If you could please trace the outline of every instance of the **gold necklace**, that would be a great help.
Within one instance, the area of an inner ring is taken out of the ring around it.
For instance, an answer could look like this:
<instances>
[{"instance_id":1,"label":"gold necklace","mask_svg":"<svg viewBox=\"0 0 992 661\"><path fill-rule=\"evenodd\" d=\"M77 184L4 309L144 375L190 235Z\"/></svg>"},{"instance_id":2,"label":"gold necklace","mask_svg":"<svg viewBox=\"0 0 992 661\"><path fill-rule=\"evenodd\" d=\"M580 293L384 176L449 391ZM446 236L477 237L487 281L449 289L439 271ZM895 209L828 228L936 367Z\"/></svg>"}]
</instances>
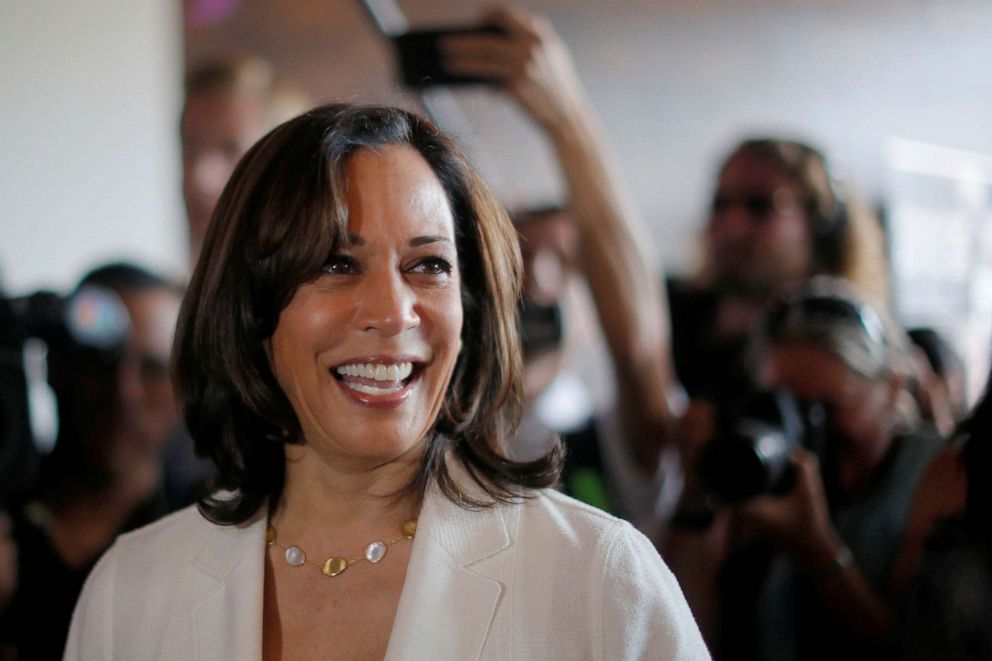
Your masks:
<instances>
[{"instance_id":1,"label":"gold necklace","mask_svg":"<svg viewBox=\"0 0 992 661\"><path fill-rule=\"evenodd\" d=\"M275 527L269 523L266 533L266 546L274 546L283 551L285 560L290 566L297 567L309 565L326 576L333 577L340 575L351 565L365 561L375 565L384 558L390 546L404 540L413 540L416 534L417 518L405 522L401 528L402 535L387 541L374 541L367 545L362 557L349 560L342 557L329 557L322 564L318 565L310 562L302 549L294 545L287 547L279 543Z\"/></svg>"}]
</instances>

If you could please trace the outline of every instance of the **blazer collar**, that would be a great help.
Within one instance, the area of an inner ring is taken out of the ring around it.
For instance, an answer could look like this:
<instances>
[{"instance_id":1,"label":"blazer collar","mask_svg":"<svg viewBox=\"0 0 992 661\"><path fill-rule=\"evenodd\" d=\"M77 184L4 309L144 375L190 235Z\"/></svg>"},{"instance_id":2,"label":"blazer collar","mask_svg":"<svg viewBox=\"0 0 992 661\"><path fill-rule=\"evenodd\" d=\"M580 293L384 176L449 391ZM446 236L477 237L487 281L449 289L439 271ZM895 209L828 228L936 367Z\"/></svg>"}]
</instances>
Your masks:
<instances>
[{"instance_id":1,"label":"blazer collar","mask_svg":"<svg viewBox=\"0 0 992 661\"><path fill-rule=\"evenodd\" d=\"M483 561L498 555L512 546L518 508L497 504L485 509L465 510L451 501L433 484L426 494L418 522L418 529L386 656L386 661L410 658L478 659L491 628L503 587L497 580L486 575ZM455 462L449 462L453 475L470 495L479 496Z\"/></svg>"},{"instance_id":2,"label":"blazer collar","mask_svg":"<svg viewBox=\"0 0 992 661\"><path fill-rule=\"evenodd\" d=\"M504 588L498 581L486 575L480 564L511 548L520 508L498 504L485 509L467 510L450 501L435 484L426 493L385 661L414 658L478 659L495 617L496 607ZM267 507L262 507L251 520L239 526L209 526L209 533L193 561L202 578L191 586L196 592L191 611L195 659L237 658L252 661L261 660L264 574ZM485 501L485 496L455 461L448 461L453 476L469 495Z\"/></svg>"},{"instance_id":3,"label":"blazer collar","mask_svg":"<svg viewBox=\"0 0 992 661\"><path fill-rule=\"evenodd\" d=\"M249 521L238 526L224 526L210 525L207 537L193 560L193 564L201 573L201 581L194 581L192 589L197 590L191 611L194 649L193 658L202 660L227 658L260 661L262 646L262 619L267 508L263 506Z\"/></svg>"}]
</instances>

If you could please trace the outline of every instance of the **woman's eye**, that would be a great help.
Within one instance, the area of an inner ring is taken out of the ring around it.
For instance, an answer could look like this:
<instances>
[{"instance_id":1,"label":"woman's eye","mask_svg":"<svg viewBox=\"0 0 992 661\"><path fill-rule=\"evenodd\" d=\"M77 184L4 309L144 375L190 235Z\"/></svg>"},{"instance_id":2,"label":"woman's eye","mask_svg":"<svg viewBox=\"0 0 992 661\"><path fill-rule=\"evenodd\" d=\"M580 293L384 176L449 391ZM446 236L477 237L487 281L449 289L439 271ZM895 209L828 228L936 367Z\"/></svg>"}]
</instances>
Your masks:
<instances>
[{"instance_id":1,"label":"woman's eye","mask_svg":"<svg viewBox=\"0 0 992 661\"><path fill-rule=\"evenodd\" d=\"M356 262L350 257L343 255L332 255L322 268L322 272L332 275L347 275L357 273L358 269Z\"/></svg>"},{"instance_id":2,"label":"woman's eye","mask_svg":"<svg viewBox=\"0 0 992 661\"><path fill-rule=\"evenodd\" d=\"M438 257L431 257L420 260L415 266L413 270L418 273L435 276L446 275L450 275L452 270L451 264L445 259Z\"/></svg>"}]
</instances>

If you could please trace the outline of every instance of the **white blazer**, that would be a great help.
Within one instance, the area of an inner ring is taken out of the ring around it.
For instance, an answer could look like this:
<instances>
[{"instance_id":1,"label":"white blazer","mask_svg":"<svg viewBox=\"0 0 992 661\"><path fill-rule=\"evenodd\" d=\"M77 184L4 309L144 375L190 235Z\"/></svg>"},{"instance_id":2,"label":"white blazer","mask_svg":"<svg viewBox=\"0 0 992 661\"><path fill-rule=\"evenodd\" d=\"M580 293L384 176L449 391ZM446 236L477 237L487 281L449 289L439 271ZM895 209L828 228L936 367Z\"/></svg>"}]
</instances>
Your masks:
<instances>
[{"instance_id":1,"label":"white blazer","mask_svg":"<svg viewBox=\"0 0 992 661\"><path fill-rule=\"evenodd\" d=\"M548 489L519 504L502 504L476 511L461 509L432 487L426 495L387 652L386 660L623 659L706 659L710 658L678 584L649 541L629 524ZM231 660L261 660L266 514L264 509L243 526L218 526L207 521L192 507L119 538L90 574L73 616L65 657L68 661L106 659Z\"/></svg>"}]
</instances>

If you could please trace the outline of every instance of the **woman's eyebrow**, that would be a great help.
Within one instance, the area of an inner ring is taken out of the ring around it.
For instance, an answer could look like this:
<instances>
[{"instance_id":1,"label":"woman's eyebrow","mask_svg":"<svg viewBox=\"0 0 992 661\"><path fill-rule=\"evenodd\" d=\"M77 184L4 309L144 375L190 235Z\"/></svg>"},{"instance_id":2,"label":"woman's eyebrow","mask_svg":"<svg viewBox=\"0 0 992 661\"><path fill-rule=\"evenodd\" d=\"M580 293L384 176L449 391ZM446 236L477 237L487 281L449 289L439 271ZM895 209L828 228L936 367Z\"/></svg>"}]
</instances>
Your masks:
<instances>
[{"instance_id":1,"label":"woman's eyebrow","mask_svg":"<svg viewBox=\"0 0 992 661\"><path fill-rule=\"evenodd\" d=\"M437 235L426 235L413 238L409 244L412 247L416 247L438 242L442 242L453 243L448 237Z\"/></svg>"},{"instance_id":2,"label":"woman's eyebrow","mask_svg":"<svg viewBox=\"0 0 992 661\"><path fill-rule=\"evenodd\" d=\"M409 245L415 247L440 242L453 243L451 239L447 237L439 235L425 235L416 237L410 240ZM363 246L365 242L364 238L356 234L348 234L346 244L353 246Z\"/></svg>"}]
</instances>

